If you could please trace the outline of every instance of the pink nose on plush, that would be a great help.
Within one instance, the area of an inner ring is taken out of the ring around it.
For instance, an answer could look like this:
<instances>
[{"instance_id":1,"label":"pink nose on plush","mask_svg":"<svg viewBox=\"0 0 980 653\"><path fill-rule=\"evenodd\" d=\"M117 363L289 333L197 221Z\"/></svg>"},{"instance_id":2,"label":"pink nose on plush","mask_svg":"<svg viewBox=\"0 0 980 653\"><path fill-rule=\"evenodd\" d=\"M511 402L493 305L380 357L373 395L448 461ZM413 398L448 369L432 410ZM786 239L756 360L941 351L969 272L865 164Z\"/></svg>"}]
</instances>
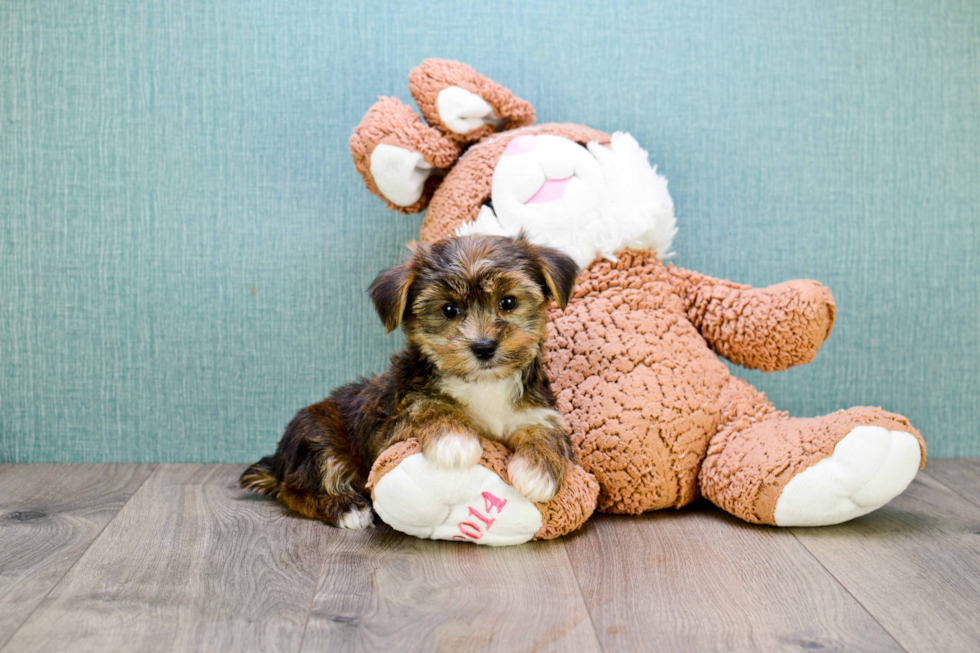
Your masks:
<instances>
[{"instance_id":1,"label":"pink nose on plush","mask_svg":"<svg viewBox=\"0 0 980 653\"><path fill-rule=\"evenodd\" d=\"M514 156L523 154L533 149L536 143L536 135L521 135L511 140L508 144L504 152L504 156Z\"/></svg>"},{"instance_id":2,"label":"pink nose on plush","mask_svg":"<svg viewBox=\"0 0 980 653\"><path fill-rule=\"evenodd\" d=\"M550 202L559 199L563 196L571 177L558 180L547 180L541 187L526 203L527 204Z\"/></svg>"}]
</instances>

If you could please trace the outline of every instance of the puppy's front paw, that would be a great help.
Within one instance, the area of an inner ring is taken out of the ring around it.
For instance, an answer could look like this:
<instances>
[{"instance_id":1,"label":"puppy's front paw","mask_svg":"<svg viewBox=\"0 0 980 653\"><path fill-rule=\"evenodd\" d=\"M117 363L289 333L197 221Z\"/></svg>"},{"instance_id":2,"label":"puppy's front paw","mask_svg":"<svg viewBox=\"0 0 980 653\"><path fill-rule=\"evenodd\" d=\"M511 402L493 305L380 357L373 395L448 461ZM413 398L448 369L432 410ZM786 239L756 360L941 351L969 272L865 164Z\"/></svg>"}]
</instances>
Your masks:
<instances>
[{"instance_id":1,"label":"puppy's front paw","mask_svg":"<svg viewBox=\"0 0 980 653\"><path fill-rule=\"evenodd\" d=\"M423 454L428 460L445 469L466 469L472 467L478 463L483 453L479 439L473 435L465 433L451 432L442 435L431 441L427 446L423 446Z\"/></svg>"},{"instance_id":2,"label":"puppy's front paw","mask_svg":"<svg viewBox=\"0 0 980 653\"><path fill-rule=\"evenodd\" d=\"M536 503L547 501L554 497L557 492L559 484L550 472L542 466L519 456L514 456L508 465L508 476L511 484L518 492L531 501Z\"/></svg>"}]
</instances>

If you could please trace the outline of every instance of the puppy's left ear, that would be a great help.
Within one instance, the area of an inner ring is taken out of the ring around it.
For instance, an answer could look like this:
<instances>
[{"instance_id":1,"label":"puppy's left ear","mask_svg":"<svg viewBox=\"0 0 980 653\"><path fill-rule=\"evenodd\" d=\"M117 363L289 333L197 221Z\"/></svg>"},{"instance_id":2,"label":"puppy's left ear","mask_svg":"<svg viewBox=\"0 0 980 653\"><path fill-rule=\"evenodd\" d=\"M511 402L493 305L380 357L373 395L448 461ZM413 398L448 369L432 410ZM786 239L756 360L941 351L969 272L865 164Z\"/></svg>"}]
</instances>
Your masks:
<instances>
[{"instance_id":1,"label":"puppy's left ear","mask_svg":"<svg viewBox=\"0 0 980 653\"><path fill-rule=\"evenodd\" d=\"M566 308L572 292L579 269L577 265L573 259L557 250L549 247L532 244L523 232L518 237L517 242L529 249L538 260L545 283L550 296L554 298L562 310Z\"/></svg>"},{"instance_id":2,"label":"puppy's left ear","mask_svg":"<svg viewBox=\"0 0 980 653\"><path fill-rule=\"evenodd\" d=\"M566 308L574 286L579 269L574 260L568 256L550 247L537 246L538 254L542 262L542 270L548 288L562 310Z\"/></svg>"}]
</instances>

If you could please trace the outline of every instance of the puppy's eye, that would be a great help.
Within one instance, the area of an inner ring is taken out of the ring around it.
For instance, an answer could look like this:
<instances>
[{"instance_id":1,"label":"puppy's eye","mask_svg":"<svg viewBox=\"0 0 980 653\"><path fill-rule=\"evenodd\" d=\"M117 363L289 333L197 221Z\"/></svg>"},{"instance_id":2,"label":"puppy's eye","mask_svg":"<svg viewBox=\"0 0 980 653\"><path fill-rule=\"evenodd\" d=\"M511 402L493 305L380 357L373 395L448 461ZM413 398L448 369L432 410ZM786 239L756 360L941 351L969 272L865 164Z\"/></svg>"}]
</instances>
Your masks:
<instances>
[{"instance_id":1,"label":"puppy's eye","mask_svg":"<svg viewBox=\"0 0 980 653\"><path fill-rule=\"evenodd\" d=\"M458 316L459 312L459 308L455 305L451 303L448 303L441 308L442 315L447 319L453 319Z\"/></svg>"},{"instance_id":2,"label":"puppy's eye","mask_svg":"<svg viewBox=\"0 0 980 653\"><path fill-rule=\"evenodd\" d=\"M502 311L509 312L514 310L517 306L518 301L516 297L512 296L507 296L499 301L498 307Z\"/></svg>"}]
</instances>

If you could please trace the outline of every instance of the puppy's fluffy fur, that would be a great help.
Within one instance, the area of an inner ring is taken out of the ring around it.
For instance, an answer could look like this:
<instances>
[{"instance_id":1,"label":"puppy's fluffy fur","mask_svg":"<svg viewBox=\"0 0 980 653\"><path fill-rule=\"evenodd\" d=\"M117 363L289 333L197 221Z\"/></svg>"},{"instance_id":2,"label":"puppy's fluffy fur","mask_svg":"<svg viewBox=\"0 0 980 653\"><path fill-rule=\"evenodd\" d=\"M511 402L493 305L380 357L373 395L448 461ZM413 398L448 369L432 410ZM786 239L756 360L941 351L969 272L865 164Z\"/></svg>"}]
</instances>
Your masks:
<instances>
[{"instance_id":1,"label":"puppy's fluffy fur","mask_svg":"<svg viewBox=\"0 0 980 653\"><path fill-rule=\"evenodd\" d=\"M473 235L443 241L435 245L411 244L413 256L407 263L383 270L368 291L388 332L402 325L407 347L393 356L387 372L338 388L326 399L299 411L287 428L274 455L262 459L243 472L241 486L278 498L293 511L340 527L363 528L373 523L365 482L376 457L394 443L414 436L420 439L423 455L445 468L465 468L478 463L482 452L477 436L498 440L515 452L507 472L514 487L532 501L546 501L556 494L574 453L541 362L542 343L546 333L546 309L551 298L565 308L578 270L573 260L552 249L531 244L522 234L515 238Z\"/></svg>"}]
</instances>

